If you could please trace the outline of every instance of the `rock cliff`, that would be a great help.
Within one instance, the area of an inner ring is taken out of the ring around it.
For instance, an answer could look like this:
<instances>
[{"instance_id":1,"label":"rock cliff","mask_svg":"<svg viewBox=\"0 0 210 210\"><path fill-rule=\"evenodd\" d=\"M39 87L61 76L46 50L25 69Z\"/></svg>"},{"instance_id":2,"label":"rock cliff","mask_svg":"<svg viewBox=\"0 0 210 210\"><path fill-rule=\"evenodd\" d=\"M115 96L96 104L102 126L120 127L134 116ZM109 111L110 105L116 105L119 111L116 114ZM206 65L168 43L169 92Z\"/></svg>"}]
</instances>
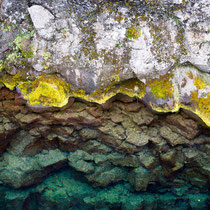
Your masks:
<instances>
[{"instance_id":1,"label":"rock cliff","mask_svg":"<svg viewBox=\"0 0 210 210\"><path fill-rule=\"evenodd\" d=\"M0 56L1 84L11 89L16 89L21 96L32 106L43 106L64 107L68 102L68 98L77 97L93 102L104 103L118 93L122 93L132 97L138 97L154 110L160 112L175 112L181 108L187 110L200 118L209 126L210 122L210 113L209 108L210 100L209 89L210 80L209 45L210 36L209 21L209 3L201 0L197 1L154 1L150 0L146 1L84 1L42 1L38 0L22 1L17 4L15 0L6 0L1 2Z\"/></svg>"},{"instance_id":2,"label":"rock cliff","mask_svg":"<svg viewBox=\"0 0 210 210\"><path fill-rule=\"evenodd\" d=\"M209 164L210 122L210 33L209 2L204 0L132 0L128 1L90 0L0 0L0 209L134 209L207 209L209 200L208 189L210 178Z\"/></svg>"}]
</instances>

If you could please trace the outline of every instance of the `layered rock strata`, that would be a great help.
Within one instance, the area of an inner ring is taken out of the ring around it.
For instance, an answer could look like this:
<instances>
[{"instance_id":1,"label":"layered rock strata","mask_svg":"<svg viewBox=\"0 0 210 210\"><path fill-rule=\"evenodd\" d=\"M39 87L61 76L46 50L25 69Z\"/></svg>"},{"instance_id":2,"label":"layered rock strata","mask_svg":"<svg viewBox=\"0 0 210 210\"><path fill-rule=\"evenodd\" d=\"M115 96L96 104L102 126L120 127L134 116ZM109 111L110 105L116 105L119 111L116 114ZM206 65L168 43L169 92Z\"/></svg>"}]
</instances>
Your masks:
<instances>
[{"instance_id":1,"label":"layered rock strata","mask_svg":"<svg viewBox=\"0 0 210 210\"><path fill-rule=\"evenodd\" d=\"M118 190L123 189L128 193L130 200L135 199L133 192L147 192L153 187L155 193L159 193L158 188L174 188L174 196L181 196L195 189L200 193L206 194L209 183L209 146L210 136L209 129L200 125L184 113L158 115L151 112L145 105L133 98L117 94L117 99L109 104L109 108L93 103L89 103L76 99L67 110L46 111L39 113L35 113L23 103L15 99L15 93L3 87L0 92L1 122L0 151L1 155L0 168L0 180L1 186L9 186L15 189L32 186L40 183L51 173L63 168L73 172L61 172L59 176L68 176L72 173L78 173L75 178L87 184L83 185L93 193L93 198L89 197L84 193L84 206L100 206L100 198L95 196L94 188L101 187L108 190L110 186L116 186L109 192L118 197ZM143 205L144 201L136 193L136 206ZM63 184L68 186L77 185L72 183L73 178L67 178ZM70 205L70 201L67 194L63 199ZM32 193L28 190L25 199ZM42 184L38 186L45 191ZM106 192L101 190L101 196ZM57 183L53 188L58 189ZM123 185L115 185L123 182ZM122 207L128 210L129 207Z\"/></svg>"},{"instance_id":2,"label":"layered rock strata","mask_svg":"<svg viewBox=\"0 0 210 210\"><path fill-rule=\"evenodd\" d=\"M209 200L208 191L209 182L210 100L210 76L209 53L210 49L209 8L209 1L197 0L175 0L171 1L149 0L113 1L101 0L44 0L1 0L0 5L0 209L134 209L207 209Z\"/></svg>"}]
</instances>

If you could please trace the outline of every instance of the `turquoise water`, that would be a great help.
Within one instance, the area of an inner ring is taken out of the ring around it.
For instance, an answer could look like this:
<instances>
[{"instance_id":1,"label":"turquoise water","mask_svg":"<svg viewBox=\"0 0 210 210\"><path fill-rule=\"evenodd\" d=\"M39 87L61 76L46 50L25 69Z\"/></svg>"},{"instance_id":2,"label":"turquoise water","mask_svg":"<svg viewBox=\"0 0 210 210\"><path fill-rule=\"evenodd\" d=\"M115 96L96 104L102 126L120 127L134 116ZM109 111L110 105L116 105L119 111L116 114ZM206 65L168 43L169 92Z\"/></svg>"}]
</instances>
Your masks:
<instances>
[{"instance_id":1,"label":"turquoise water","mask_svg":"<svg viewBox=\"0 0 210 210\"><path fill-rule=\"evenodd\" d=\"M109 209L123 209L127 210L134 209L175 209L179 210L196 209L208 209L209 197L207 191L202 191L199 189L190 185L189 184L183 187L172 188L168 187L163 187L155 183L149 185L147 192L135 192L133 188L126 182L122 182L103 188L94 188L89 184L85 180L81 173L75 172L73 169L67 168L55 173L47 178L39 185L19 190L16 190L1 186L0 189L0 210L24 209L35 210L48 209L63 210L67 209L78 210L98 209L102 210Z\"/></svg>"}]
</instances>

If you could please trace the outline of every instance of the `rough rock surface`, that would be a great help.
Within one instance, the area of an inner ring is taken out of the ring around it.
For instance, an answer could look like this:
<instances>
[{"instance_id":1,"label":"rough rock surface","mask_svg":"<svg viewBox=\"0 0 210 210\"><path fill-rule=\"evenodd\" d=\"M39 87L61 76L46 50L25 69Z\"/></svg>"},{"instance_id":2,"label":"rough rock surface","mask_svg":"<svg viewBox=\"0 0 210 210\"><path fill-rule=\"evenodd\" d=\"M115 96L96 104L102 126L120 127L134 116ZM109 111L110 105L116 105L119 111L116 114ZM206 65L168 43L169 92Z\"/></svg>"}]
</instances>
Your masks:
<instances>
[{"instance_id":1,"label":"rough rock surface","mask_svg":"<svg viewBox=\"0 0 210 210\"><path fill-rule=\"evenodd\" d=\"M73 105L64 111L51 111L40 113L33 113L25 104L19 105L15 105L15 97L11 97L14 93L10 91L10 97L9 103L2 107L1 117L2 137L1 143L7 142L1 150L2 157L1 166L0 180L5 183L17 188L35 183L37 179L43 177L54 169L69 165L77 171L82 172L86 178L96 186L106 186L111 183L115 182L128 180L134 186L136 190L146 190L148 183L158 181L164 183L163 178L180 169L189 164L201 167L198 177L207 175L206 167L208 167L208 158L209 130L199 125L182 112L177 114L169 114L165 116L150 113L144 104L132 99L132 102L124 103L115 100L111 109L104 109L99 105L75 101ZM127 107L134 106L135 102L139 108L129 111ZM22 179L26 174L30 177L28 182ZM208 184L208 179L202 179L202 185ZM12 135L6 135L8 131L16 133ZM190 173L185 170L180 171L180 173ZM18 106L18 109L14 109L13 106ZM21 173L15 172L21 169ZM140 182L139 177L144 180ZM5 92L4 88L0 92Z\"/></svg>"},{"instance_id":2,"label":"rough rock surface","mask_svg":"<svg viewBox=\"0 0 210 210\"><path fill-rule=\"evenodd\" d=\"M126 103L121 95L119 100L113 101L111 108L107 109L100 105L76 100L67 110L53 111L47 111L40 113L34 113L26 104L16 105L15 93L8 90L7 94L0 102L5 104L1 108L1 120L0 124L2 128L0 166L0 205L7 209L12 209L13 202L20 208L29 208L38 198L40 207L65 209L69 206L82 206L86 209L118 206L123 209L130 209L130 205L135 209L150 207L157 208L165 202L169 205L175 205L177 198L190 201L179 205L193 206L197 206L196 202L201 202L203 208L207 206L209 178L209 150L210 136L209 129L200 125L183 112L172 114L159 115L150 113L146 106L133 98L129 99L125 96ZM150 196L154 198L155 192L159 200L151 200ZM197 198L193 197L192 191L196 192ZM0 94L5 93L6 89L2 88ZM8 95L7 103L3 103ZM55 172L62 169L63 171Z\"/></svg>"},{"instance_id":3,"label":"rough rock surface","mask_svg":"<svg viewBox=\"0 0 210 210\"><path fill-rule=\"evenodd\" d=\"M139 97L151 108L159 112L177 111L181 108L190 111L192 115L202 119L209 127L210 123L210 81L209 42L210 38L209 5L208 1L199 0L176 1L157 1L149 0L111 1L103 0L99 1L89 0L81 1L69 0L60 1L56 0L50 1L33 0L16 2L15 0L2 0L0 10L0 20L1 24L0 33L0 84L12 89L16 88L21 98L26 100L27 104L33 109L44 110L51 107L62 107L68 104L69 97L77 97L102 104L119 92L134 97Z\"/></svg>"},{"instance_id":4,"label":"rough rock surface","mask_svg":"<svg viewBox=\"0 0 210 210\"><path fill-rule=\"evenodd\" d=\"M19 0L0 0L0 209L91 209L207 209L209 201L208 187L210 180L209 160L210 150L210 74L209 42L210 38L209 23L209 2L202 0L170 0L150 0L111 1L107 0Z\"/></svg>"}]
</instances>

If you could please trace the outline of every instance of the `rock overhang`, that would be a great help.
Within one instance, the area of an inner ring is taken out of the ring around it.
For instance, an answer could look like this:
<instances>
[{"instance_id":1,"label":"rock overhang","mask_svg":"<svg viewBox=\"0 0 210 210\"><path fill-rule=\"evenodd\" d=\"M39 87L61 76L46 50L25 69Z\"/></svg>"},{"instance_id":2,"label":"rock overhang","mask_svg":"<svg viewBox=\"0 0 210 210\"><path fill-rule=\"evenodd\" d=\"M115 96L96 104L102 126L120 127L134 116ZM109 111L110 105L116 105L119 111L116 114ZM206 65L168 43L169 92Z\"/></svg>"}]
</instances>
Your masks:
<instances>
[{"instance_id":1,"label":"rock overhang","mask_svg":"<svg viewBox=\"0 0 210 210\"><path fill-rule=\"evenodd\" d=\"M141 5L134 6L134 0L129 3L115 2L89 6L84 12L84 5L76 4L71 0L71 5L67 6L59 2L59 10L53 9L51 5L46 2L39 5L30 5L23 15L27 16L22 23L14 25L12 20L4 19L1 41L7 42L7 33L18 30L19 32L10 43L9 52L2 50L0 66L1 72L1 82L10 89L17 88L29 105L35 105L61 107L67 104L69 97L79 97L91 102L104 103L118 93L126 94L131 97L137 97L141 99L153 109L159 112L173 112L183 108L197 114L209 127L210 123L209 98L209 41L208 14L204 9L208 6L199 1L197 7L189 2L165 2L141 1ZM11 6L4 1L3 13L6 17L8 12L6 8ZM193 17L190 10L195 12ZM56 0L51 3L56 5ZM184 65L188 62L188 66Z\"/></svg>"}]
</instances>

